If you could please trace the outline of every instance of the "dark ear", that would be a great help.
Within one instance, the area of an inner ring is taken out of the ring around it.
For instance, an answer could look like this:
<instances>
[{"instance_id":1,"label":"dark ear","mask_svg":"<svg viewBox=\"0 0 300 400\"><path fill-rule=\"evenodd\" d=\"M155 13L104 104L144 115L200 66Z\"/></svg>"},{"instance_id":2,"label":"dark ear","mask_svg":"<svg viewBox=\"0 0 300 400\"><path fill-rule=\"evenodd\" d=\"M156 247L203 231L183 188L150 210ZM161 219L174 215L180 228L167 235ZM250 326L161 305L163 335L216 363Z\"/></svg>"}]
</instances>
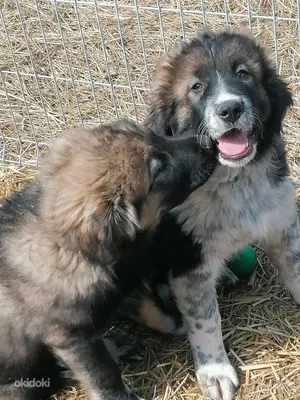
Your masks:
<instances>
[{"instance_id":1,"label":"dark ear","mask_svg":"<svg viewBox=\"0 0 300 400\"><path fill-rule=\"evenodd\" d=\"M282 121L288 108L293 105L293 101L292 97L291 92L287 85L277 74L274 68L269 68L267 74L265 82L266 82L266 89L270 100L271 108L271 116L270 120L272 124L275 128L280 130Z\"/></svg>"},{"instance_id":2,"label":"dark ear","mask_svg":"<svg viewBox=\"0 0 300 400\"><path fill-rule=\"evenodd\" d=\"M162 154L161 154L157 151L151 151L149 155L147 162L148 172L149 182L150 187L154 184L163 168L163 163Z\"/></svg>"},{"instance_id":3,"label":"dark ear","mask_svg":"<svg viewBox=\"0 0 300 400\"><path fill-rule=\"evenodd\" d=\"M161 107L157 107L151 111L146 122L146 124L156 135L161 136L173 136L174 134L172 130L172 128L169 122L168 123L168 118L165 114Z\"/></svg>"},{"instance_id":4,"label":"dark ear","mask_svg":"<svg viewBox=\"0 0 300 400\"><path fill-rule=\"evenodd\" d=\"M168 154L158 150L152 150L149 155L147 162L149 181L150 187L155 188L164 182L169 170L168 165L171 164L171 158Z\"/></svg>"},{"instance_id":5,"label":"dark ear","mask_svg":"<svg viewBox=\"0 0 300 400\"><path fill-rule=\"evenodd\" d=\"M107 203L106 210L104 214L98 221L102 231L103 235L103 239L106 244L110 246L115 246L115 245L127 240L132 240L135 238L136 234L139 229L139 223L135 208L130 202L126 201L124 197L120 195L117 199L111 200Z\"/></svg>"}]
</instances>

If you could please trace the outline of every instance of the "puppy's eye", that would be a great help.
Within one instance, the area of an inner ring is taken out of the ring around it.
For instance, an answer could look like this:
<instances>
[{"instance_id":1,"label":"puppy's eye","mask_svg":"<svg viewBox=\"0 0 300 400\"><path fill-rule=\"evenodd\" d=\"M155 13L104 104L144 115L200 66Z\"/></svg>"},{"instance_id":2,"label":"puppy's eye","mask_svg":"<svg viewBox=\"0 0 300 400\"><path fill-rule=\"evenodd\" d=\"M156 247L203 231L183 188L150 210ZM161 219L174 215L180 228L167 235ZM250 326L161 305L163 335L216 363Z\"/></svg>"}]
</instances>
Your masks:
<instances>
[{"instance_id":1,"label":"puppy's eye","mask_svg":"<svg viewBox=\"0 0 300 400\"><path fill-rule=\"evenodd\" d=\"M242 69L238 69L236 73L238 78L242 79L249 75L248 71L244 69L240 68Z\"/></svg>"},{"instance_id":2,"label":"puppy's eye","mask_svg":"<svg viewBox=\"0 0 300 400\"><path fill-rule=\"evenodd\" d=\"M203 88L203 84L202 84L199 82L198 82L194 84L191 89L195 91L198 91L202 89Z\"/></svg>"}]
</instances>

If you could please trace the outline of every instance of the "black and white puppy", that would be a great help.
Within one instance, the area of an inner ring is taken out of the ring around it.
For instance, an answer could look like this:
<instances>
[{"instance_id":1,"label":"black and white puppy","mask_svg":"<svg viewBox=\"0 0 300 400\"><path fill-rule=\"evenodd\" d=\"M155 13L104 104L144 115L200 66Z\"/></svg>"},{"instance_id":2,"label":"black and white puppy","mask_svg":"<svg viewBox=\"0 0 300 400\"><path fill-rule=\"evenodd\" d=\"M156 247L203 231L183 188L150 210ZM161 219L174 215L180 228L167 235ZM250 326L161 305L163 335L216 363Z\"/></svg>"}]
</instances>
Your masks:
<instances>
[{"instance_id":1,"label":"black and white puppy","mask_svg":"<svg viewBox=\"0 0 300 400\"><path fill-rule=\"evenodd\" d=\"M122 300L151 272L152 265L144 262L146 251L156 226L165 212L182 201L209 178L217 162L215 152L202 150L196 137L176 140L167 140L146 134L145 130L131 122L123 121L111 125L89 130L81 129L67 131L54 142L35 181L27 187L5 200L0 207L0 399L5 400L45 399L65 385L64 378L70 377L86 388L89 400L118 400L138 398L125 387L117 363L114 345L102 340L102 333Z\"/></svg>"},{"instance_id":2,"label":"black and white puppy","mask_svg":"<svg viewBox=\"0 0 300 400\"><path fill-rule=\"evenodd\" d=\"M246 35L228 32L208 33L198 35L188 43L183 42L161 59L154 74L150 114L146 124L158 132L164 131L165 135L179 137L191 132L198 135L202 143L216 145L219 164L211 177L202 188L192 193L185 202L163 219L156 233L156 244L152 246L150 254L157 267L171 271L171 284L179 309L186 319L189 327L189 339L192 347L198 380L212 400L231 400L238 385L237 375L228 358L223 343L220 317L216 295L216 283L226 260L237 250L247 244L260 241L296 302L300 304L300 227L294 196L294 188L288 169L283 138L281 134L282 122L287 108L292 105L292 98L288 87L276 73L262 48Z\"/></svg>"}]
</instances>

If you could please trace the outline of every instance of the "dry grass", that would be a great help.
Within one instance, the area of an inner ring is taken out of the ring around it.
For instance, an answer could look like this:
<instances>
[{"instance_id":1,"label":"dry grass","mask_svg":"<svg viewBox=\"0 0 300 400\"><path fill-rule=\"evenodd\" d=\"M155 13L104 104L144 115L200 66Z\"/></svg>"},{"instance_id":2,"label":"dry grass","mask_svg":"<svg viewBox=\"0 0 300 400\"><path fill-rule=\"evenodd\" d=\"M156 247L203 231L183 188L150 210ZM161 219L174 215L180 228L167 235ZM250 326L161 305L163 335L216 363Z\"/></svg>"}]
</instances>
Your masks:
<instances>
[{"instance_id":1,"label":"dry grass","mask_svg":"<svg viewBox=\"0 0 300 400\"><path fill-rule=\"evenodd\" d=\"M133 89L133 98L130 94L120 34L114 8L108 6L112 1L98 1L98 13L101 23L110 75L103 54L94 2L87 6L78 5L78 13L86 50L85 55L74 3L57 3L57 15L54 3L47 0L39 1L39 13L33 0L21 0L20 10L29 44L27 48L18 9L14 1L2 0L1 5L5 26L4 35L0 36L0 68L2 80L0 90L0 157L24 165L3 167L0 172L0 197L34 177L34 171L27 166L35 165L40 153L45 151L52 137L58 134L65 126L106 122L118 116L136 116L141 120L147 111L148 76L145 60L150 74L163 49L157 10L140 10L139 18L142 27L145 51L144 60L135 9L120 7L119 11L125 49ZM226 344L232 361L239 371L242 385L236 399L279 400L300 399L300 312L279 284L275 273L263 253L259 251L259 265L249 284L220 299ZM136 366L123 368L124 377L140 395L148 399L194 399L199 396L193 372L191 356L187 342L180 342L153 335L139 327L130 325L113 328L138 338L146 347L145 360ZM277 25L278 67L292 88L296 106L300 107L299 62L299 48L297 22L278 20ZM271 56L275 59L274 28L271 20L255 18L255 15L273 16L271 0L251 0L253 34L270 49ZM289 113L284 129L292 175L300 184L300 162L299 111L295 109ZM168 9L162 12L165 42L168 48L173 44L182 30L178 0L160 0L161 6ZM297 18L296 0L276 0L276 16L283 18ZM202 16L189 13L182 16L187 39L202 27ZM229 0L228 11L234 14L247 14L247 1ZM212 30L224 27L224 16L206 15L206 22ZM224 11L223 1L218 0L203 0L207 11ZM59 400L85 399L85 392L74 389L61 396ZM231 26L247 28L249 19L232 15L229 19ZM201 0L183 0L182 9L198 11ZM156 7L156 0L144 0L141 4ZM134 0L121 0L117 4L133 6ZM61 40L60 25L64 36L66 49ZM22 75L38 73L38 78ZM39 24L38 14L42 23L43 32ZM68 80L72 77L75 81L74 85ZM114 93L110 90L113 83Z\"/></svg>"},{"instance_id":2,"label":"dry grass","mask_svg":"<svg viewBox=\"0 0 300 400\"><path fill-rule=\"evenodd\" d=\"M249 282L219 299L223 320L223 332L230 359L239 373L241 385L235 400L260 400L269 399L274 400L299 399L300 379L300 308L296 306L278 281L277 274L262 251L257 247L258 266ZM145 359L136 365L123 366L122 370L124 379L143 398L157 400L193 400L200 397L194 375L192 358L188 342L164 337L148 331L133 322L121 322L112 327L110 334L118 334L127 335L141 344L145 349ZM34 177L35 171L28 169L3 166L0 175L0 198L8 195L10 191L18 189ZM56 398L56 400L86 400L85 391L77 388L72 388ZM300 191L298 191L298 199L300 202ZM206 398L200 395L201 400Z\"/></svg>"},{"instance_id":3,"label":"dry grass","mask_svg":"<svg viewBox=\"0 0 300 400\"><path fill-rule=\"evenodd\" d=\"M143 35L143 44L140 39L137 16L133 0L118 1L120 25L123 36L122 42L115 10L111 5L113 1L99 1L96 9L93 0L85 0L86 6L79 3L77 9L72 0L43 1L33 0L18 0L20 7L16 7L15 0L2 0L1 5L4 23L0 43L0 67L3 86L0 90L0 156L1 160L1 144L5 143L5 159L35 165L38 154L45 150L53 135L57 135L65 126L85 124L98 124L100 119L107 122L117 116L132 116L142 120L147 110L149 75L163 50L163 40L160 29L160 20L156 8L157 0L136 1L140 6L139 20ZM284 75L293 90L296 106L300 107L299 62L299 49L297 21L278 20L276 26L277 34L278 66L280 73ZM160 0L166 48L171 47L178 38L183 29L177 0ZM275 61L274 28L272 20L252 17L252 32L269 50ZM194 13L199 11L200 0L183 0L182 9L190 10L182 18L186 38L193 36L202 26L202 16ZM291 113L287 122L285 132L289 148L294 158L292 165L294 169L299 155L299 114ZM297 0L276 0L276 15L281 18L297 18ZM261 15L272 17L271 0L250 0L252 16ZM247 1L230 0L227 8L229 13L247 15ZM212 29L224 28L226 17L206 14L206 23ZM206 11L224 12L224 4L219 0L204 0ZM248 17L229 16L229 22L233 27L247 29ZM133 91L131 97L122 46L123 42ZM99 33L99 20L104 41L106 60L103 51L101 37ZM145 10L144 5L154 8ZM110 84L114 86L113 95Z\"/></svg>"}]
</instances>

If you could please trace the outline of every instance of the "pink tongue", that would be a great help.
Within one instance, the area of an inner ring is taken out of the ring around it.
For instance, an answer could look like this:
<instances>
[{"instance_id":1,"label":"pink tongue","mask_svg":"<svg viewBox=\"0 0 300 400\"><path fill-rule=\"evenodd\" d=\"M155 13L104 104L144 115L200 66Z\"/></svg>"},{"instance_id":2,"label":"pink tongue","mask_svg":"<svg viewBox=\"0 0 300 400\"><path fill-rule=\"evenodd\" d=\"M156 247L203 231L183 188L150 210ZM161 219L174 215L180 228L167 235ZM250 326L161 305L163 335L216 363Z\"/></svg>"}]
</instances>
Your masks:
<instances>
[{"instance_id":1,"label":"pink tongue","mask_svg":"<svg viewBox=\"0 0 300 400\"><path fill-rule=\"evenodd\" d=\"M220 138L218 140L218 145L220 152L227 156L236 156L241 154L245 152L248 148L249 144L247 136L245 132L241 131L234 131L236 132L231 132L224 135Z\"/></svg>"}]
</instances>

